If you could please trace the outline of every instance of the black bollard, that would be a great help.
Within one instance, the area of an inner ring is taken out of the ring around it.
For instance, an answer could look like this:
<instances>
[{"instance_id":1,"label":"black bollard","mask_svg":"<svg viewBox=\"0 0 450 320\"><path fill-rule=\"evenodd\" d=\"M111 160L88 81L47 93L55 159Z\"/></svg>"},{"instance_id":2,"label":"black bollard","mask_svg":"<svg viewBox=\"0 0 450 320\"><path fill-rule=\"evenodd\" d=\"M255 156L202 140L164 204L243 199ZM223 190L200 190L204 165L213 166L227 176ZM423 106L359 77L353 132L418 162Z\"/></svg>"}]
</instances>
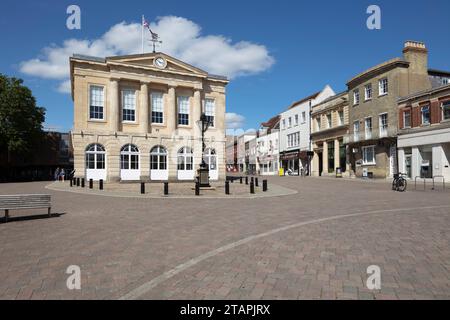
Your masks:
<instances>
[{"instance_id":1,"label":"black bollard","mask_svg":"<svg viewBox=\"0 0 450 320\"><path fill-rule=\"evenodd\" d=\"M141 182L141 194L145 194L145 183L143 182Z\"/></svg>"},{"instance_id":2,"label":"black bollard","mask_svg":"<svg viewBox=\"0 0 450 320\"><path fill-rule=\"evenodd\" d=\"M255 184L254 183L254 177L251 177L251 183Z\"/></svg>"},{"instance_id":3,"label":"black bollard","mask_svg":"<svg viewBox=\"0 0 450 320\"><path fill-rule=\"evenodd\" d=\"M266 192L268 189L268 185L267 180L263 180L263 192Z\"/></svg>"},{"instance_id":4,"label":"black bollard","mask_svg":"<svg viewBox=\"0 0 450 320\"><path fill-rule=\"evenodd\" d=\"M70 179L70 187L74 186L73 185L73 181L74 180Z\"/></svg>"},{"instance_id":5,"label":"black bollard","mask_svg":"<svg viewBox=\"0 0 450 320\"><path fill-rule=\"evenodd\" d=\"M85 180L83 177L81 180L81 187L84 188L85 188Z\"/></svg>"},{"instance_id":6,"label":"black bollard","mask_svg":"<svg viewBox=\"0 0 450 320\"><path fill-rule=\"evenodd\" d=\"M240 184L243 184L243 177L240 177Z\"/></svg>"},{"instance_id":7,"label":"black bollard","mask_svg":"<svg viewBox=\"0 0 450 320\"><path fill-rule=\"evenodd\" d=\"M249 183L247 175L245 178L245 184L248 185Z\"/></svg>"},{"instance_id":8,"label":"black bollard","mask_svg":"<svg viewBox=\"0 0 450 320\"><path fill-rule=\"evenodd\" d=\"M77 187L80 187L80 178L77 178L76 183Z\"/></svg>"},{"instance_id":9,"label":"black bollard","mask_svg":"<svg viewBox=\"0 0 450 320\"><path fill-rule=\"evenodd\" d=\"M93 179L89 179L89 189L93 189Z\"/></svg>"},{"instance_id":10,"label":"black bollard","mask_svg":"<svg viewBox=\"0 0 450 320\"><path fill-rule=\"evenodd\" d=\"M255 178L255 186L258 187L259 187L259 183L258 178Z\"/></svg>"},{"instance_id":11,"label":"black bollard","mask_svg":"<svg viewBox=\"0 0 450 320\"><path fill-rule=\"evenodd\" d=\"M168 195L169 193L169 184L168 182L164 182L164 195Z\"/></svg>"},{"instance_id":12,"label":"black bollard","mask_svg":"<svg viewBox=\"0 0 450 320\"><path fill-rule=\"evenodd\" d=\"M103 190L103 179L100 179L99 182L99 189L102 190Z\"/></svg>"},{"instance_id":13,"label":"black bollard","mask_svg":"<svg viewBox=\"0 0 450 320\"><path fill-rule=\"evenodd\" d=\"M252 181L250 184L250 193L253 194L255 193L254 183Z\"/></svg>"},{"instance_id":14,"label":"black bollard","mask_svg":"<svg viewBox=\"0 0 450 320\"><path fill-rule=\"evenodd\" d=\"M225 194L228 195L230 194L230 188L229 181L226 181L225 184Z\"/></svg>"},{"instance_id":15,"label":"black bollard","mask_svg":"<svg viewBox=\"0 0 450 320\"><path fill-rule=\"evenodd\" d=\"M200 195L200 186L199 182L196 182L195 185L195 195L198 196Z\"/></svg>"}]
</instances>

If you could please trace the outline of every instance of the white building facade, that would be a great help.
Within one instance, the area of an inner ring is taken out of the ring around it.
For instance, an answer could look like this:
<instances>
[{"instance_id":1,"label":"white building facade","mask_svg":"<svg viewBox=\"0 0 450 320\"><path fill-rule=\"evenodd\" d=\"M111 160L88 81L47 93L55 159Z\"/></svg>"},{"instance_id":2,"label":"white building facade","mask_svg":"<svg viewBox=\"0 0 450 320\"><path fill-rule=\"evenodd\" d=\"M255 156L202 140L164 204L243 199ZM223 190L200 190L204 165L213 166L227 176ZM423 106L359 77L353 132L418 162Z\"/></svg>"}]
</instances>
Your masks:
<instances>
[{"instance_id":1,"label":"white building facade","mask_svg":"<svg viewBox=\"0 0 450 320\"><path fill-rule=\"evenodd\" d=\"M326 99L335 95L335 93L331 87L327 85L323 90L294 103L284 112L280 114L280 166L286 171L291 171L295 174L308 173L310 164L309 165L308 151L311 151L311 121L310 117L311 109L314 105L320 103Z\"/></svg>"},{"instance_id":2,"label":"white building facade","mask_svg":"<svg viewBox=\"0 0 450 320\"><path fill-rule=\"evenodd\" d=\"M258 133L257 142L257 159L259 171L259 175L277 175L279 171L279 130L280 116L278 115L268 121L261 124L261 128Z\"/></svg>"},{"instance_id":3,"label":"white building facade","mask_svg":"<svg viewBox=\"0 0 450 320\"><path fill-rule=\"evenodd\" d=\"M238 135L237 142L237 163L239 172L246 172L249 170L250 158L249 142L253 139L256 139L256 134L254 133L246 133L239 136Z\"/></svg>"}]
</instances>

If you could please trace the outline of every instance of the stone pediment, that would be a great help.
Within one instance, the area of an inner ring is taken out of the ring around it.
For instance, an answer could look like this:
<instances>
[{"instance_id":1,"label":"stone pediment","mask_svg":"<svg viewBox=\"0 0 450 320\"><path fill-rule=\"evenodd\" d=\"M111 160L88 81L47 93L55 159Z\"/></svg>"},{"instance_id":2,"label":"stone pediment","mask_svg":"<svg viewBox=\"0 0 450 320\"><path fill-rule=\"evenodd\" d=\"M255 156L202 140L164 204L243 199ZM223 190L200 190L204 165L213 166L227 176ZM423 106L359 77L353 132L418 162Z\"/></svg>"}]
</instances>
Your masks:
<instances>
[{"instance_id":1,"label":"stone pediment","mask_svg":"<svg viewBox=\"0 0 450 320\"><path fill-rule=\"evenodd\" d=\"M120 64L124 66L128 65L131 67L141 67L164 71L177 73L195 75L193 76L207 77L208 73L207 72L195 67L163 53L150 53L144 54L110 57L106 58L106 62L112 63L116 63Z\"/></svg>"}]
</instances>

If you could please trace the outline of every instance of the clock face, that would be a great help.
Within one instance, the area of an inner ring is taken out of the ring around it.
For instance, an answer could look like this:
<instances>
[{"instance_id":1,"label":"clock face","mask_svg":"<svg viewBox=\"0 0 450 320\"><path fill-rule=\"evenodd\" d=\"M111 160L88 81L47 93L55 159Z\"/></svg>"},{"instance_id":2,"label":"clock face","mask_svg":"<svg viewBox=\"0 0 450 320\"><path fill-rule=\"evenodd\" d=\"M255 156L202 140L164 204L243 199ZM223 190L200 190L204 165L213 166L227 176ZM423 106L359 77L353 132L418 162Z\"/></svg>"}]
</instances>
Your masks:
<instances>
[{"instance_id":1,"label":"clock face","mask_svg":"<svg viewBox=\"0 0 450 320\"><path fill-rule=\"evenodd\" d=\"M160 57L159 57L154 60L154 65L159 68L165 68L166 66L166 62L164 58Z\"/></svg>"}]
</instances>

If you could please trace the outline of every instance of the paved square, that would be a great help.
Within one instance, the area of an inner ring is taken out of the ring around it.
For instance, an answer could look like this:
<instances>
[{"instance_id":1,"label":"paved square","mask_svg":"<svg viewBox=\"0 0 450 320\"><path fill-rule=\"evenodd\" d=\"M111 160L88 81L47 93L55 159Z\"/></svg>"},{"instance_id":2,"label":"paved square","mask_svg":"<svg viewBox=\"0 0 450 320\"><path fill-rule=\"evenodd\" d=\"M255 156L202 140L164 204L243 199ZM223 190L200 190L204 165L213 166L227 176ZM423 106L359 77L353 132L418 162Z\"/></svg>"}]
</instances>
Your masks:
<instances>
[{"instance_id":1,"label":"paved square","mask_svg":"<svg viewBox=\"0 0 450 320\"><path fill-rule=\"evenodd\" d=\"M390 191L389 183L339 180L325 178L271 177L269 183L296 190L297 194L275 197L248 199L158 199L111 197L63 192L45 189L46 183L1 184L0 194L33 193L48 193L52 195L53 212L61 214L50 219L34 215L40 211L11 212L12 222L0 224L0 273L0 299L305 299L450 299L450 192L435 191L398 193ZM367 268L370 264L381 267L381 290L372 291L366 288ZM68 290L66 268L77 264L81 269L81 290Z\"/></svg>"}]
</instances>

